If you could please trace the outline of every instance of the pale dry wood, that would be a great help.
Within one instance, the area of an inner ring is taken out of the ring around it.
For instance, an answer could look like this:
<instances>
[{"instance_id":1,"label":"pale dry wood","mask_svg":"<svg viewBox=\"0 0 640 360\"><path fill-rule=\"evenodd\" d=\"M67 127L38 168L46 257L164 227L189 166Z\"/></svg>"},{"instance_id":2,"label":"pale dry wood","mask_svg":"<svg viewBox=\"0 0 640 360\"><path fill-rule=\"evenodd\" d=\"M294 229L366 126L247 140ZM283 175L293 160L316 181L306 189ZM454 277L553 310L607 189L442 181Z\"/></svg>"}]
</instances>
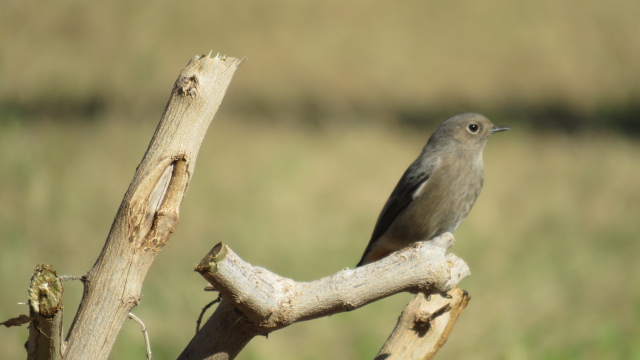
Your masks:
<instances>
[{"instance_id":1,"label":"pale dry wood","mask_svg":"<svg viewBox=\"0 0 640 360\"><path fill-rule=\"evenodd\" d=\"M356 269L345 269L333 275L311 282L298 282L280 276L262 268L252 266L240 258L227 246L221 243L215 246L196 268L222 296L222 301L214 313L183 352L178 359L233 359L246 344L256 335L265 335L294 323L355 309L382 298L401 292L421 292L429 294L437 294L447 292L470 273L465 261L452 254L446 254L446 250L454 241L453 236L448 233L437 239L442 248L421 242L397 252L381 260Z\"/></svg>"},{"instance_id":2,"label":"pale dry wood","mask_svg":"<svg viewBox=\"0 0 640 360\"><path fill-rule=\"evenodd\" d=\"M425 360L432 359L448 338L460 314L466 307L470 299L469 294L457 287L448 292L448 297L437 295L428 298L423 294L419 294L407 305L402 313L394 330L376 357L375 360L401 360L408 359Z\"/></svg>"},{"instance_id":3,"label":"pale dry wood","mask_svg":"<svg viewBox=\"0 0 640 360\"><path fill-rule=\"evenodd\" d=\"M168 103L143 159L137 168L133 179L117 213L102 251L94 265L84 278L85 287L83 297L67 338L67 346L64 359L107 359L117 335L130 310L139 303L142 283L157 253L164 247L177 224L180 204L193 173L200 144L220 104L234 72L242 61L234 58L200 56L192 59L180 74L173 88Z\"/></svg>"},{"instance_id":4,"label":"pale dry wood","mask_svg":"<svg viewBox=\"0 0 640 360\"><path fill-rule=\"evenodd\" d=\"M56 272L50 265L41 264L36 266L29 289L29 305L30 313L29 336L26 345L28 360L53 360L62 359L63 307L63 288L62 283Z\"/></svg>"}]
</instances>

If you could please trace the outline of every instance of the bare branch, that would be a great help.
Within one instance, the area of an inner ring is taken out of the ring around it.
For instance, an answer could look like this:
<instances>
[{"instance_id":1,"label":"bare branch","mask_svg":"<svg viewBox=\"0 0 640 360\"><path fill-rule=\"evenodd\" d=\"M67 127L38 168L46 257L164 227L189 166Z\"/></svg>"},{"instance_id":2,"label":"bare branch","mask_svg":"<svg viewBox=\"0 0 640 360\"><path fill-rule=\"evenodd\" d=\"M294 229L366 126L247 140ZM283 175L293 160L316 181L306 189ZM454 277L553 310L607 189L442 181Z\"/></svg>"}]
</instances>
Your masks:
<instances>
[{"instance_id":1,"label":"bare branch","mask_svg":"<svg viewBox=\"0 0 640 360\"><path fill-rule=\"evenodd\" d=\"M345 269L333 275L311 282L297 282L280 276L262 268L252 266L239 257L227 246L221 243L215 246L195 268L222 294L222 301L216 311L182 353L179 359L232 359L254 335L264 335L294 323L355 309L382 298L401 292L445 293L470 273L464 261L452 254L445 254L446 249L425 243L418 243L378 261L356 269ZM448 247L454 242L453 236L448 233L437 239Z\"/></svg>"},{"instance_id":2,"label":"bare branch","mask_svg":"<svg viewBox=\"0 0 640 360\"><path fill-rule=\"evenodd\" d=\"M70 275L60 275L59 277L61 281L68 281L83 280L83 276L79 275L80 276Z\"/></svg>"},{"instance_id":3,"label":"bare branch","mask_svg":"<svg viewBox=\"0 0 640 360\"><path fill-rule=\"evenodd\" d=\"M196 322L196 333L200 330L200 326L205 313L209 308L215 304L220 302L222 297L218 296L218 298L210 302L203 307L200 313Z\"/></svg>"},{"instance_id":4,"label":"bare branch","mask_svg":"<svg viewBox=\"0 0 640 360\"><path fill-rule=\"evenodd\" d=\"M146 356L147 360L151 360L152 356L152 354L150 342L148 332L144 323L141 319L134 314L130 312L128 315L129 318L137 322L140 326L144 337L146 348Z\"/></svg>"},{"instance_id":5,"label":"bare branch","mask_svg":"<svg viewBox=\"0 0 640 360\"><path fill-rule=\"evenodd\" d=\"M175 83L168 103L150 144L136 172L121 204L101 253L93 267L84 278L85 289L81 303L68 335L65 359L107 359L117 335L130 310L139 303L141 287L147 272L156 255L168 241L178 222L180 205L193 173L200 144L220 104L234 72L242 61L234 58L201 56L193 58L182 71Z\"/></svg>"}]
</instances>

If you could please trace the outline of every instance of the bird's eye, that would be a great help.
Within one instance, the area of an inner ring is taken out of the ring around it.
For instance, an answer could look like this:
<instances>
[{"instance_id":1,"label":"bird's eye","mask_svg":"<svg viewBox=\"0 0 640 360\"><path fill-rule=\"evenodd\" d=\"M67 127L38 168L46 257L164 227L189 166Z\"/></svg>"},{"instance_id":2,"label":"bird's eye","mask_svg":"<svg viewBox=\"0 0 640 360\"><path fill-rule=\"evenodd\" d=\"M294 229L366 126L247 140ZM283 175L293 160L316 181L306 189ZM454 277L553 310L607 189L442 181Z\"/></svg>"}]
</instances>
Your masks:
<instances>
[{"instance_id":1,"label":"bird's eye","mask_svg":"<svg viewBox=\"0 0 640 360\"><path fill-rule=\"evenodd\" d=\"M470 133L475 134L478 132L479 128L480 127L476 124L474 123L469 125L468 126L468 130Z\"/></svg>"}]
</instances>

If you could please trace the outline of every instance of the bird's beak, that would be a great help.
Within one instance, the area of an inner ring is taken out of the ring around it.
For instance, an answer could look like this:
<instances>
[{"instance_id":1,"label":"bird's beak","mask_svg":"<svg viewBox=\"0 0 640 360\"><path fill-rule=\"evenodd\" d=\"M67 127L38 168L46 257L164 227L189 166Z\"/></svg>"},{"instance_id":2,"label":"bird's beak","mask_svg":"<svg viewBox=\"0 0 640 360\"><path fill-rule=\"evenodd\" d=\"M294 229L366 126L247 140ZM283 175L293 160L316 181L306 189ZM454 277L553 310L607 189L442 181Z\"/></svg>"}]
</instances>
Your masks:
<instances>
[{"instance_id":1,"label":"bird's beak","mask_svg":"<svg viewBox=\"0 0 640 360\"><path fill-rule=\"evenodd\" d=\"M510 128L508 127L502 127L494 126L491 130L492 135L493 133L505 131L510 130Z\"/></svg>"}]
</instances>

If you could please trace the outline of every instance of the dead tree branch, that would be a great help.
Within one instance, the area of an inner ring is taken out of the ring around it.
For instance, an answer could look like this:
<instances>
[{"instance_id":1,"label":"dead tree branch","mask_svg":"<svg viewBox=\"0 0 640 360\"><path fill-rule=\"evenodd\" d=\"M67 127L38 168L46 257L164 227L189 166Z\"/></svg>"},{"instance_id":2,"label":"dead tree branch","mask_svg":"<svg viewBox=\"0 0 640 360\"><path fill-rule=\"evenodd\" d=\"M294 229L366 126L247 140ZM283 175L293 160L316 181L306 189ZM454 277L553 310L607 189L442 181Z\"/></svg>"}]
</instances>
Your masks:
<instances>
[{"instance_id":1,"label":"dead tree branch","mask_svg":"<svg viewBox=\"0 0 640 360\"><path fill-rule=\"evenodd\" d=\"M420 359L425 360L432 359L448 338L458 317L468 304L470 297L466 292L457 287L448 292L446 297L442 296L431 296L429 300L424 294L419 294L407 305L399 318L395 328L375 359L380 360Z\"/></svg>"},{"instance_id":2,"label":"dead tree branch","mask_svg":"<svg viewBox=\"0 0 640 360\"><path fill-rule=\"evenodd\" d=\"M63 288L62 283L56 272L51 266L42 264L37 266L32 277L29 289L29 306L30 312L29 337L26 346L29 360L53 360L62 359L63 306L62 302L63 294Z\"/></svg>"},{"instance_id":3,"label":"dead tree branch","mask_svg":"<svg viewBox=\"0 0 640 360\"><path fill-rule=\"evenodd\" d=\"M446 254L446 249L455 242L453 236L448 233L436 240L445 247L438 247L425 243L419 243L366 266L354 269L345 269L333 275L311 282L297 282L280 276L262 268L252 266L239 257L226 245L219 243L207 254L196 268L222 296L222 301L214 313L182 353L179 359L233 359L255 335L264 335L297 322L312 319L355 309L382 298L401 292L421 292L429 294L445 293L470 273L465 261L452 254Z\"/></svg>"},{"instance_id":4,"label":"dead tree branch","mask_svg":"<svg viewBox=\"0 0 640 360\"><path fill-rule=\"evenodd\" d=\"M67 345L64 355L64 359L107 359L117 335L130 310L139 303L142 283L156 255L168 241L177 224L181 202L192 177L200 144L220 104L234 72L242 61L234 58L200 56L192 59L183 70L175 83L165 110L148 148L123 199L101 253L94 265L84 278L85 287L83 297L67 338Z\"/></svg>"}]
</instances>

